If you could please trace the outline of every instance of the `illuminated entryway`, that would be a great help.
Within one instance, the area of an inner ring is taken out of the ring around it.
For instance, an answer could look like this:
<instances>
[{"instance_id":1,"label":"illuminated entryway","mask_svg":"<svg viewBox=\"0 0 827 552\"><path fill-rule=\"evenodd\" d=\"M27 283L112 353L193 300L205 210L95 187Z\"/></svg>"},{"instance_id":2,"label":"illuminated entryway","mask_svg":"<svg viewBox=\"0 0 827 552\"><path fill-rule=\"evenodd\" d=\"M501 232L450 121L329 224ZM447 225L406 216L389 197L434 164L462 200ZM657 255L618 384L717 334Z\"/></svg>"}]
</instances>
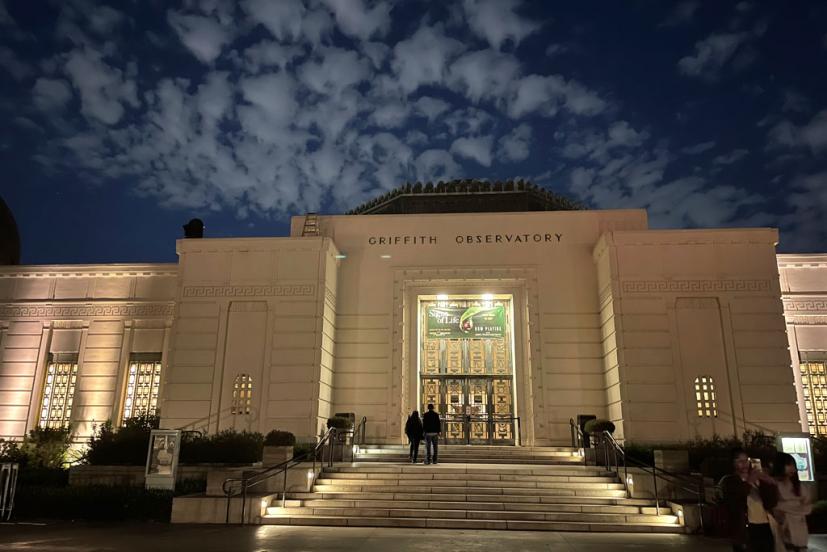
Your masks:
<instances>
[{"instance_id":1,"label":"illuminated entryway","mask_svg":"<svg viewBox=\"0 0 827 552\"><path fill-rule=\"evenodd\" d=\"M455 295L419 296L419 342L420 408L424 412L428 403L433 403L443 419L443 437L447 444L515 444L515 420L512 313L512 295L485 295Z\"/></svg>"}]
</instances>

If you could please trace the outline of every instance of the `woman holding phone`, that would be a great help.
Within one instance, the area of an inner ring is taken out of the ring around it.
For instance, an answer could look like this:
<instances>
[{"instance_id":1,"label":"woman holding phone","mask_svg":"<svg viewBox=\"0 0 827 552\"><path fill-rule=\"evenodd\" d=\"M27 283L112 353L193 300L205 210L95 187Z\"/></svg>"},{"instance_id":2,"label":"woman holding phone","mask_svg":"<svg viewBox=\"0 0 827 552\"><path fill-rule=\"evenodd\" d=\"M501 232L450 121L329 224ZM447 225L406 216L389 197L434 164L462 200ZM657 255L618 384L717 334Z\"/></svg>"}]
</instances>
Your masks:
<instances>
[{"instance_id":1,"label":"woman holding phone","mask_svg":"<svg viewBox=\"0 0 827 552\"><path fill-rule=\"evenodd\" d=\"M770 525L771 519L769 514L778 501L778 493L776 481L762 470L759 461L751 461L745 450L739 448L732 451L733 473L724 477L720 483L724 504L727 510L730 534L734 552L771 552L775 550L773 533Z\"/></svg>"}]
</instances>

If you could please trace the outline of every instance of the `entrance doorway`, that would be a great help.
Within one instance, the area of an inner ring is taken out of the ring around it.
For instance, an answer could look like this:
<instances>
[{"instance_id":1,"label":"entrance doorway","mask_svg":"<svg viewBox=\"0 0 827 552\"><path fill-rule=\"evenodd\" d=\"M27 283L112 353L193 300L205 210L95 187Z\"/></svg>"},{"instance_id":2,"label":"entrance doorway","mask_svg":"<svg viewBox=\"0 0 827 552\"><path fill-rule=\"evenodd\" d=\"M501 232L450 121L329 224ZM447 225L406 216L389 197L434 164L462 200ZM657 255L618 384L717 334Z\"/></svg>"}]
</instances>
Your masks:
<instances>
[{"instance_id":1,"label":"entrance doorway","mask_svg":"<svg viewBox=\"0 0 827 552\"><path fill-rule=\"evenodd\" d=\"M511 318L511 296L476 295L440 296L420 297L420 407L423 412L427 410L427 404L433 404L443 419L443 439L448 444L481 445L485 444L514 445L516 440L514 397Z\"/></svg>"}]
</instances>

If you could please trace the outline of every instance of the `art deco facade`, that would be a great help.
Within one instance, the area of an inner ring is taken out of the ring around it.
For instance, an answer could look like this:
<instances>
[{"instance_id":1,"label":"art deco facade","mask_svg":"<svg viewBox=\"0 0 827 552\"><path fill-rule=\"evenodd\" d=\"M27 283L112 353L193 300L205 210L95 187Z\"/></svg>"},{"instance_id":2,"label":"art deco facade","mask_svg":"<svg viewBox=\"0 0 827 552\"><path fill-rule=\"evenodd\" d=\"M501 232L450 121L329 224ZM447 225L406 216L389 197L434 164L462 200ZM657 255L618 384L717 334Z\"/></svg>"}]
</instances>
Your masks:
<instances>
[{"instance_id":1,"label":"art deco facade","mask_svg":"<svg viewBox=\"0 0 827 552\"><path fill-rule=\"evenodd\" d=\"M539 445L568 444L570 418L589 413L615 421L620 438L635 441L664 441L756 430L827 432L827 256L776 255L777 231L770 229L650 230L643 210L509 212L505 213L438 213L294 217L289 238L179 239L177 264L78 266L8 266L0 270L0 437L20 437L32 427L71 424L79 438L89 434L94 424L160 409L164 428L291 430L301 439L311 439L332 413L350 412L367 417L369 441L402 442L405 416L432 401L445 416L449 442Z\"/></svg>"}]
</instances>

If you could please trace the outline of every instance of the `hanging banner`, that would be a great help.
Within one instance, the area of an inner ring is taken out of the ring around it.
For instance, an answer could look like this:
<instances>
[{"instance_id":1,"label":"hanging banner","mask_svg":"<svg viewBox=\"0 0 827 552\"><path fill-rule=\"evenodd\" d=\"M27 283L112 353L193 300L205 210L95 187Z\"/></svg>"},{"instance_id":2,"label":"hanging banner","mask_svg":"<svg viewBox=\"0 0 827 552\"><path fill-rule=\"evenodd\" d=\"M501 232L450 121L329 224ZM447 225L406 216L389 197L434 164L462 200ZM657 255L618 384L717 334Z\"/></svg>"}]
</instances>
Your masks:
<instances>
[{"instance_id":1,"label":"hanging banner","mask_svg":"<svg viewBox=\"0 0 827 552\"><path fill-rule=\"evenodd\" d=\"M505 308L503 305L488 307L473 306L469 307L449 307L427 306L427 337L432 339L437 338L459 339L490 338L502 338L505 334Z\"/></svg>"}]
</instances>

